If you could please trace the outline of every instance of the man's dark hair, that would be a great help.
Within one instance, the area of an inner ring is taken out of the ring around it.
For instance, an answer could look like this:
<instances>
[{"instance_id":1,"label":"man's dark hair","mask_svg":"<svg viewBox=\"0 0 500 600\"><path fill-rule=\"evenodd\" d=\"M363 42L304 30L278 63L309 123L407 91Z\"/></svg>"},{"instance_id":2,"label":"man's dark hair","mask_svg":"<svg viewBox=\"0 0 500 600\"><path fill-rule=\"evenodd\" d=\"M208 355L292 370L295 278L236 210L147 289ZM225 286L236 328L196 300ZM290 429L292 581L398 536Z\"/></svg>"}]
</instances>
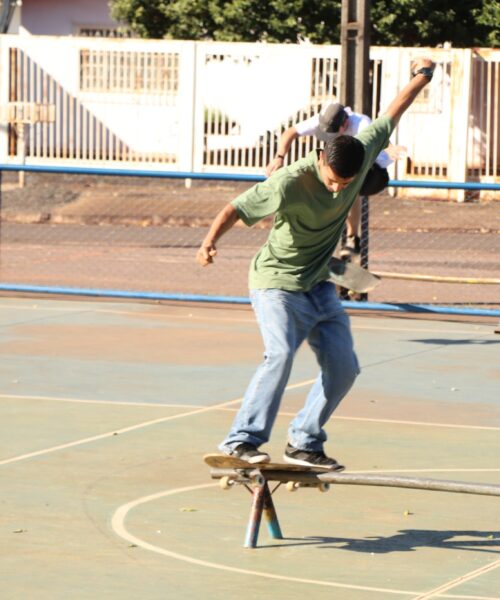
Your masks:
<instances>
[{"instance_id":1,"label":"man's dark hair","mask_svg":"<svg viewBox=\"0 0 500 600\"><path fill-rule=\"evenodd\" d=\"M349 178L355 176L360 170L363 164L365 153L363 144L356 138L346 135L340 135L334 139L326 142L324 149L324 158L327 165L341 178Z\"/></svg>"}]
</instances>

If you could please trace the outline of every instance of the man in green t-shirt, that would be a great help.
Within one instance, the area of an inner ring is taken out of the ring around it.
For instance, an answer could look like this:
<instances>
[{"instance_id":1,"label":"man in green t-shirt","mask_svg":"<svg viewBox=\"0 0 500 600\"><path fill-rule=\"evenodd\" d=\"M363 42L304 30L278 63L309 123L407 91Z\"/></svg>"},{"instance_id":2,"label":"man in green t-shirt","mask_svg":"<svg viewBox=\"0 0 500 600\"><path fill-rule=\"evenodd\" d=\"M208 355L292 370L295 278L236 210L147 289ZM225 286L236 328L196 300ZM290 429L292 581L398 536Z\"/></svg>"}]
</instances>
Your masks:
<instances>
[{"instance_id":1,"label":"man in green t-shirt","mask_svg":"<svg viewBox=\"0 0 500 600\"><path fill-rule=\"evenodd\" d=\"M274 213L274 223L268 238L252 260L249 276L250 295L265 346L264 361L258 368L246 391L242 405L226 438L219 447L224 452L252 463L270 462L270 456L259 449L269 438L290 373L295 353L306 338L320 364L320 373L309 393L303 408L290 423L284 457L285 462L306 466L318 466L333 470L343 470L343 466L325 454L323 447L327 437L323 428L330 416L351 387L359 371L348 318L335 293L335 286L329 280L328 262L340 238L346 217L376 157L387 145L391 134L401 116L431 79L434 65L429 59L418 59L413 65L413 77L393 101L385 113L355 137L342 135L326 143L324 150L315 151L246 191L219 212L197 253L197 260L203 267L213 262L217 240L240 219L249 226Z\"/></svg>"}]
</instances>

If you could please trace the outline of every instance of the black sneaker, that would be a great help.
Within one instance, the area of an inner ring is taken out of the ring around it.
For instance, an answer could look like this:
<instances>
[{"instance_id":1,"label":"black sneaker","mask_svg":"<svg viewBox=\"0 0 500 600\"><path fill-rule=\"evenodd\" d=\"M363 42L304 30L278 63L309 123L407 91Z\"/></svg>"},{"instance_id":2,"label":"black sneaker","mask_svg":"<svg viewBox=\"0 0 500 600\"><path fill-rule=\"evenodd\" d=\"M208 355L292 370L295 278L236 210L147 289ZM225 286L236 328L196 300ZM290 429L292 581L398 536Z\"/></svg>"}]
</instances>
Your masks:
<instances>
[{"instance_id":1,"label":"black sneaker","mask_svg":"<svg viewBox=\"0 0 500 600\"><path fill-rule=\"evenodd\" d=\"M324 451L310 451L297 449L289 444L287 444L283 458L286 463L310 467L319 467L334 471L341 471L345 469L345 466L339 464L336 460L325 455Z\"/></svg>"},{"instance_id":2,"label":"black sneaker","mask_svg":"<svg viewBox=\"0 0 500 600\"><path fill-rule=\"evenodd\" d=\"M252 444L248 443L241 443L233 449L229 455L232 457L235 457L252 464L261 463L266 463L270 462L270 455L264 452L257 449L257 447Z\"/></svg>"},{"instance_id":3,"label":"black sneaker","mask_svg":"<svg viewBox=\"0 0 500 600\"><path fill-rule=\"evenodd\" d=\"M360 255L360 238L357 236L348 236L346 241L340 252L340 258L343 260L348 260L352 258L356 255Z\"/></svg>"}]
</instances>

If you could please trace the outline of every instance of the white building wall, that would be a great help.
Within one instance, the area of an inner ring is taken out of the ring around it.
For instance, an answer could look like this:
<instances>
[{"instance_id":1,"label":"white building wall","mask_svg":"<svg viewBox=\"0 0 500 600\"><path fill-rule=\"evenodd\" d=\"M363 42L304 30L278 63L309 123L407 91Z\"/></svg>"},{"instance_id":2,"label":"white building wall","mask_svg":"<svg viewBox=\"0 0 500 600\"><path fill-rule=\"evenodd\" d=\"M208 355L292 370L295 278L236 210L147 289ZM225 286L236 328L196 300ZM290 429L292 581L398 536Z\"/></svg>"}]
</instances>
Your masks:
<instances>
[{"instance_id":1,"label":"white building wall","mask_svg":"<svg viewBox=\"0 0 500 600\"><path fill-rule=\"evenodd\" d=\"M33 35L76 35L80 27L107 28L116 28L119 24L111 18L109 9L108 0L86 0L82 1L74 0L67 1L55 0L23 0L20 13L20 33L25 33Z\"/></svg>"}]
</instances>

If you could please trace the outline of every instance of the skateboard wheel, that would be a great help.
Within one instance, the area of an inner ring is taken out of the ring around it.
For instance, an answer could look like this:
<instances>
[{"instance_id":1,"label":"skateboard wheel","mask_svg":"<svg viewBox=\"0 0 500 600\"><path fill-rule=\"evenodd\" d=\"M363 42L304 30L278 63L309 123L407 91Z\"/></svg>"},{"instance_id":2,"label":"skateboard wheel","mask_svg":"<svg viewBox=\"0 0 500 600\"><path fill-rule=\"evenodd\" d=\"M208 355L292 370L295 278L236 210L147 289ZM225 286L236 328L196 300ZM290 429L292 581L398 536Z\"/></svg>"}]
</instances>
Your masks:
<instances>
[{"instance_id":1,"label":"skateboard wheel","mask_svg":"<svg viewBox=\"0 0 500 600\"><path fill-rule=\"evenodd\" d=\"M219 481L219 485L221 489L226 490L230 489L233 484L233 482L229 476L223 476Z\"/></svg>"},{"instance_id":2,"label":"skateboard wheel","mask_svg":"<svg viewBox=\"0 0 500 600\"><path fill-rule=\"evenodd\" d=\"M265 483L265 479L262 475L258 475L253 478L253 483L258 487L263 487Z\"/></svg>"},{"instance_id":3,"label":"skateboard wheel","mask_svg":"<svg viewBox=\"0 0 500 600\"><path fill-rule=\"evenodd\" d=\"M287 491L291 492L295 492L297 489L297 483L293 481L290 481L286 483L286 487Z\"/></svg>"},{"instance_id":4,"label":"skateboard wheel","mask_svg":"<svg viewBox=\"0 0 500 600\"><path fill-rule=\"evenodd\" d=\"M323 493L329 491L330 487L330 484L326 482L323 482L318 485L318 491Z\"/></svg>"}]
</instances>

